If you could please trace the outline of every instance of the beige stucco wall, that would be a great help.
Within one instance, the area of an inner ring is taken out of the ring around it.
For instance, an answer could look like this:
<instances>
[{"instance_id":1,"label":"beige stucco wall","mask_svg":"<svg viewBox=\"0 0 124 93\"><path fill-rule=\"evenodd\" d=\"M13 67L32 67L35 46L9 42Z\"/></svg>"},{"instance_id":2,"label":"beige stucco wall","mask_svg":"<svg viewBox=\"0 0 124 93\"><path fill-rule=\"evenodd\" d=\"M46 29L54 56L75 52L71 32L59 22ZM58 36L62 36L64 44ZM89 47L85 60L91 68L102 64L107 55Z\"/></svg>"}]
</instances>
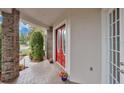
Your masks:
<instances>
[{"instance_id":1,"label":"beige stucco wall","mask_svg":"<svg viewBox=\"0 0 124 93\"><path fill-rule=\"evenodd\" d=\"M67 15L62 19L68 21L67 22L67 28L66 28L68 33L67 37L70 37L67 39L68 44L67 48L68 58L67 63L68 61L67 68L69 68L70 80L79 83L101 83L101 9L69 9L66 13L65 15ZM56 22L54 27L58 24L60 24L62 20ZM93 69L93 71L90 71L91 66ZM61 19L63 18L59 18Z\"/></svg>"},{"instance_id":2,"label":"beige stucco wall","mask_svg":"<svg viewBox=\"0 0 124 93\"><path fill-rule=\"evenodd\" d=\"M72 9L70 13L71 17L71 52L70 71L70 79L73 81L80 83L101 83L101 10L99 9ZM91 66L93 69L93 71L90 71Z\"/></svg>"}]
</instances>

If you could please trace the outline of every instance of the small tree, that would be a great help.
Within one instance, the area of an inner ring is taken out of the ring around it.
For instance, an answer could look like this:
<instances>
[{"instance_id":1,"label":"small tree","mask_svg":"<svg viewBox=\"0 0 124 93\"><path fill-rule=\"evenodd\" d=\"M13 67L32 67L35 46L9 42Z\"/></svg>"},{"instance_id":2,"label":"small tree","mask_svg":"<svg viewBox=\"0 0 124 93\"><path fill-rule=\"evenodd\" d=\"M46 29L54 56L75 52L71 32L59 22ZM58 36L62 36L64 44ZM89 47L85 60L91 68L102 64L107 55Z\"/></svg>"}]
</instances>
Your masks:
<instances>
[{"instance_id":1,"label":"small tree","mask_svg":"<svg viewBox=\"0 0 124 93\"><path fill-rule=\"evenodd\" d=\"M31 34L30 39L30 50L31 48L30 54L31 58L35 61L42 61L43 60L44 52L43 48L44 44L43 36L41 32L40 31L36 31L36 29L33 30L35 31Z\"/></svg>"},{"instance_id":2,"label":"small tree","mask_svg":"<svg viewBox=\"0 0 124 93\"><path fill-rule=\"evenodd\" d=\"M26 39L26 35L25 37L23 33L22 32L19 36L20 40L20 44L26 44L27 40Z\"/></svg>"}]
</instances>

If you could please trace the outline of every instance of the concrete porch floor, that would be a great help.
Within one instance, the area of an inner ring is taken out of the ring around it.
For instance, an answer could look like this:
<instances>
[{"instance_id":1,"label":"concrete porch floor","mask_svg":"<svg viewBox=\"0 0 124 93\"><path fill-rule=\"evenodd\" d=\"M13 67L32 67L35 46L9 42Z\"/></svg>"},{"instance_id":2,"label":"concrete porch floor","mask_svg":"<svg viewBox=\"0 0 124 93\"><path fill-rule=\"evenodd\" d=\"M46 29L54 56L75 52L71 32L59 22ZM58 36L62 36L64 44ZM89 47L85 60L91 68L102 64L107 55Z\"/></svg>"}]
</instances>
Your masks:
<instances>
[{"instance_id":1,"label":"concrete porch floor","mask_svg":"<svg viewBox=\"0 0 124 93\"><path fill-rule=\"evenodd\" d=\"M48 60L45 60L45 61L38 63L31 63L34 65L30 65L29 68L24 69L26 70L20 71L20 73L19 77L15 80L11 82L7 82L10 84L67 84L72 83L68 81L66 82L61 81L60 76L59 78L58 73L61 69L56 63L52 64L50 64Z\"/></svg>"}]
</instances>

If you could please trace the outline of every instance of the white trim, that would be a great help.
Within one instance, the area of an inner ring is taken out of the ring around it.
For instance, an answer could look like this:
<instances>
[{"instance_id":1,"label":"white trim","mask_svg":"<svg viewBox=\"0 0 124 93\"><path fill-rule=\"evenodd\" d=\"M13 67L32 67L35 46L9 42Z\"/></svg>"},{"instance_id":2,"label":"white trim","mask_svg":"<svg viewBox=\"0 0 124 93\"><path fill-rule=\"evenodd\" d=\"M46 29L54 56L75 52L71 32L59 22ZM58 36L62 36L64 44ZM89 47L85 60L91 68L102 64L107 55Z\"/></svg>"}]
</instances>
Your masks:
<instances>
[{"instance_id":1,"label":"white trim","mask_svg":"<svg viewBox=\"0 0 124 93\"><path fill-rule=\"evenodd\" d=\"M65 68L64 68L66 72L67 70L67 72L70 76L70 29L68 19L64 19L66 20L61 21L59 24L54 26L53 29L53 59L55 63L56 61L56 29L65 24L65 28L67 33L66 35L67 39L66 44L66 49L65 54L66 52L65 61Z\"/></svg>"},{"instance_id":2,"label":"white trim","mask_svg":"<svg viewBox=\"0 0 124 93\"><path fill-rule=\"evenodd\" d=\"M65 20L61 22L53 28L54 31L58 28L65 24L65 28L66 27L67 21Z\"/></svg>"},{"instance_id":3,"label":"white trim","mask_svg":"<svg viewBox=\"0 0 124 93\"><path fill-rule=\"evenodd\" d=\"M53 60L55 63L56 59L56 35L54 27L53 29Z\"/></svg>"},{"instance_id":4,"label":"white trim","mask_svg":"<svg viewBox=\"0 0 124 93\"><path fill-rule=\"evenodd\" d=\"M102 41L101 46L102 44L101 48L102 46L102 53L101 51L102 55L101 62L102 62L101 65L102 69L101 67L101 83L105 83L103 84L109 83L109 63L107 62L108 58L108 51L107 53L108 49L108 37L107 39L108 35L108 20L109 22L108 17L108 12L112 9L108 10L110 9L102 9L101 14L101 23L102 21L101 25L102 24L101 28L102 34L101 32L102 40L101 38Z\"/></svg>"},{"instance_id":5,"label":"white trim","mask_svg":"<svg viewBox=\"0 0 124 93\"><path fill-rule=\"evenodd\" d=\"M120 62L124 62L124 9L122 7L120 10ZM120 74L120 83L123 84L124 84L124 76L121 72ZM124 66L121 66L120 64L120 69L122 69L123 71L124 67Z\"/></svg>"},{"instance_id":6,"label":"white trim","mask_svg":"<svg viewBox=\"0 0 124 93\"><path fill-rule=\"evenodd\" d=\"M60 66L64 71L66 69L60 64L59 63L57 60L55 63Z\"/></svg>"}]
</instances>

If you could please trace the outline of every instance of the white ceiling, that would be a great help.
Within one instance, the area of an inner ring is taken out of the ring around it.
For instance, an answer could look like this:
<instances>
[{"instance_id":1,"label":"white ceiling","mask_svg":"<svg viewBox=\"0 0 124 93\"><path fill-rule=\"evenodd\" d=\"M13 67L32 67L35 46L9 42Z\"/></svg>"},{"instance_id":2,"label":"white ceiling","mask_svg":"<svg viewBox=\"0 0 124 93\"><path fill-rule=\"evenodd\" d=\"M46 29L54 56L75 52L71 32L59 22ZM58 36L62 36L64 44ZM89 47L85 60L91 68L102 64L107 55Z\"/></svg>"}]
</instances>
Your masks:
<instances>
[{"instance_id":1,"label":"white ceiling","mask_svg":"<svg viewBox=\"0 0 124 93\"><path fill-rule=\"evenodd\" d=\"M51 26L62 14L67 10L63 8L19 8L21 9L17 9L20 11L22 19L24 19L28 21L33 22L35 24L41 25L45 27L45 26L48 27L46 26Z\"/></svg>"}]
</instances>

